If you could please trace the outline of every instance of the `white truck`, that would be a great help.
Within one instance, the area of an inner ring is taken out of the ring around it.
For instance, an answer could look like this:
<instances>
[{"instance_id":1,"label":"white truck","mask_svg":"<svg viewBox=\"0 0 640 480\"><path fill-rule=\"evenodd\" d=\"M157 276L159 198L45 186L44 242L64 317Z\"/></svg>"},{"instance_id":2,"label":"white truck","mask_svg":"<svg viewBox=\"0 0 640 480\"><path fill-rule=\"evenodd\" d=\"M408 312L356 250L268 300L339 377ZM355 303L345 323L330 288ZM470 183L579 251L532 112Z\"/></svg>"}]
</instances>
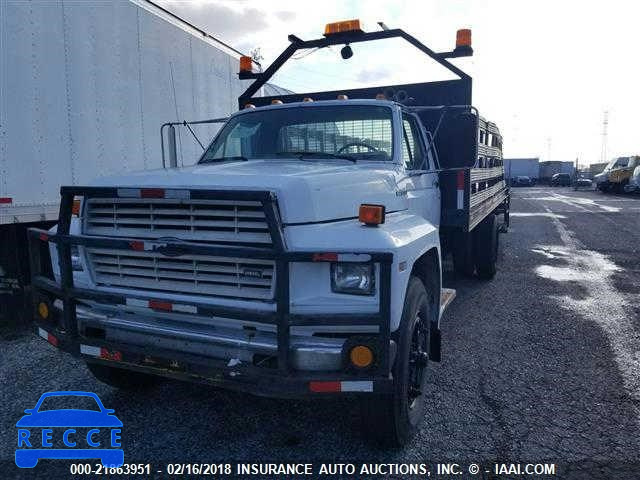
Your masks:
<instances>
[{"instance_id":1,"label":"white truck","mask_svg":"<svg viewBox=\"0 0 640 480\"><path fill-rule=\"evenodd\" d=\"M117 2L64 2L58 0L45 2L0 1L0 228L0 324L17 321L24 311L31 312L28 294L29 277L26 232L29 227L49 228L59 216L60 185L84 185L96 176L162 167L157 136L160 125L168 120L225 116L235 110L235 99L248 85L236 75L241 53L152 3L145 0ZM178 133L176 163L193 162L200 147L188 131ZM195 129L198 135L211 137L217 130L217 125L205 124Z\"/></svg>"},{"instance_id":2,"label":"white truck","mask_svg":"<svg viewBox=\"0 0 640 480\"><path fill-rule=\"evenodd\" d=\"M470 31L459 31L456 50L437 54L400 29L364 33L356 20L328 25L323 39L305 41L290 35L291 44L264 73L252 72L250 59L241 62L240 77L256 80L239 99L240 110L229 118L195 165L100 178L88 186L63 187L58 229L29 231L37 333L55 346L85 360L93 375L112 386L138 388L163 376L217 385L255 394L288 397L358 396L362 401L363 426L371 437L394 445L407 443L419 426L424 412L427 361L441 359L440 318L455 292L442 287L444 256L451 252L457 272L490 280L496 272L499 230L508 224L509 198L502 165L501 138L496 126L480 118L471 104L471 78L446 59L471 54ZM406 40L458 76L458 80L257 98L251 97L296 50L400 37ZM72 214L74 200L82 203L77 215ZM72 262L71 246L77 246L79 257Z\"/></svg>"}]
</instances>

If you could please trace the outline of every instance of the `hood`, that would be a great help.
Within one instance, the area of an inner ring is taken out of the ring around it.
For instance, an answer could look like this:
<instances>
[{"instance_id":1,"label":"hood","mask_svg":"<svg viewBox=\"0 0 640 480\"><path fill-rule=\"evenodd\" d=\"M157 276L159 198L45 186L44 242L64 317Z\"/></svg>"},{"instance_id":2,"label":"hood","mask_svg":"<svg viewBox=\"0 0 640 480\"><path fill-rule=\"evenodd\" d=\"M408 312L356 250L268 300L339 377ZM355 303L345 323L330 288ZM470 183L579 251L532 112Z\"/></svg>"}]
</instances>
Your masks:
<instances>
[{"instance_id":1,"label":"hood","mask_svg":"<svg viewBox=\"0 0 640 480\"><path fill-rule=\"evenodd\" d=\"M406 209L406 198L397 194L398 165L388 163L370 163L346 164L342 161L308 161L296 160L256 160L218 164L198 165L186 168L135 172L124 175L105 177L97 180L91 184L95 186L187 188L199 189L252 190L272 191L276 194L283 223L305 223L357 217L359 205L365 203L385 205L388 212Z\"/></svg>"},{"instance_id":2,"label":"hood","mask_svg":"<svg viewBox=\"0 0 640 480\"><path fill-rule=\"evenodd\" d=\"M606 170L598 174L594 175L593 179L598 183L603 182L608 180L608 173L610 173Z\"/></svg>"}]
</instances>

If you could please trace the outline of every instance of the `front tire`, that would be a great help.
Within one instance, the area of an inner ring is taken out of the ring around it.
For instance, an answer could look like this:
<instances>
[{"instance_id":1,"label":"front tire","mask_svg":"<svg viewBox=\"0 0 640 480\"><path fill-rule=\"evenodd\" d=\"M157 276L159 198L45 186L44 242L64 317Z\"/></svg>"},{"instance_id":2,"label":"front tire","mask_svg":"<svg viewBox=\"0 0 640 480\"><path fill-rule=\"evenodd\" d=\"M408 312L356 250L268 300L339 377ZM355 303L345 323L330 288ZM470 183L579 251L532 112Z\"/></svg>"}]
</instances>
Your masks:
<instances>
[{"instance_id":1,"label":"front tire","mask_svg":"<svg viewBox=\"0 0 640 480\"><path fill-rule=\"evenodd\" d=\"M377 443L392 446L402 446L408 443L417 432L424 417L426 391L426 370L429 354L429 331L431 319L431 308L429 302L429 294L421 280L411 275L406 295L401 322L395 337L398 347L396 358L392 370L394 381L392 393L363 399L361 405L363 428L366 435Z\"/></svg>"},{"instance_id":2,"label":"front tire","mask_svg":"<svg viewBox=\"0 0 640 480\"><path fill-rule=\"evenodd\" d=\"M87 362L86 364L88 369L93 375L99 381L115 388L126 390L141 390L156 385L161 381L160 377L155 376L113 367L100 364Z\"/></svg>"}]
</instances>

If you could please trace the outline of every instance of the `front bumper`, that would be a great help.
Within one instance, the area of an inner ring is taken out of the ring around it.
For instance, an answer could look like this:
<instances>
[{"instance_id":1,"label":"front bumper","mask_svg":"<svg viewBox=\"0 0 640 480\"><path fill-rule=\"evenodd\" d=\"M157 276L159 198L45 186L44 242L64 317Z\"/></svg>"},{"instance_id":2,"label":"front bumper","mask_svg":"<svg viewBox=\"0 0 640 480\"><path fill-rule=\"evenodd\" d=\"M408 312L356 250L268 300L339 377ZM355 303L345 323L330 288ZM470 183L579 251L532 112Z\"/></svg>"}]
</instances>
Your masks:
<instances>
[{"instance_id":1,"label":"front bumper","mask_svg":"<svg viewBox=\"0 0 640 480\"><path fill-rule=\"evenodd\" d=\"M327 393L380 393L390 391L393 382L390 368L394 347L390 337L391 253L373 252L291 252L286 250L280 229L271 222L274 248L237 247L167 241L144 241L144 249L160 247L182 254L270 259L275 261L276 305L275 313L203 304L187 305L196 312L227 319L249 320L268 325L275 331L270 335L255 333L250 340L221 330L182 328L179 324L123 314L106 315L85 309L82 304L87 302L118 307L127 305L131 297L74 286L71 259L71 245L89 247L128 250L141 243L139 239L106 237L69 234L73 196L118 197L117 189L96 187L62 187L60 219L56 235L37 229L28 230L34 298L45 298L51 303L60 300L63 307L56 322L38 322L38 334L63 350L88 361L185 380L208 383L261 395L284 397L316 396ZM351 314L300 315L290 313L289 271L291 263L345 261L377 263L380 277L379 312L370 314ZM366 340L376 354L374 364L366 370L351 369L345 360L345 340L310 337L305 339L291 334L292 326L375 326L377 333ZM263 201L266 218L275 219L275 198L267 192L234 192L235 197ZM56 244L60 269L60 284L46 275L49 242ZM138 303L157 301L151 291L133 295ZM269 365L257 364L248 356L257 354L272 358ZM197 190L191 193L201 198L214 197L221 192ZM193 345L183 348L187 342Z\"/></svg>"},{"instance_id":2,"label":"front bumper","mask_svg":"<svg viewBox=\"0 0 640 480\"><path fill-rule=\"evenodd\" d=\"M206 384L261 396L280 398L300 398L341 395L390 393L393 382L391 374L384 378L373 374L351 374L343 371L327 372L291 371L284 376L276 369L269 369L242 362L236 363L225 360L158 347L152 348L120 342L115 343L93 338L71 336L66 332L43 322L36 322L36 333L57 348L85 361L179 380Z\"/></svg>"},{"instance_id":3,"label":"front bumper","mask_svg":"<svg viewBox=\"0 0 640 480\"><path fill-rule=\"evenodd\" d=\"M205 357L228 359L233 363L247 363L266 362L277 357L278 344L275 333L253 329L230 328L218 325L211 325L208 318L185 314L172 314L149 311L146 315L123 311L113 308L103 310L77 305L76 313L80 335L85 337L88 332L99 332L101 337L114 344L129 343L150 349L158 348L200 355ZM337 371L342 370L344 338L334 338L292 334L289 349L290 368L300 371ZM61 315L61 302L56 302L55 309Z\"/></svg>"}]
</instances>

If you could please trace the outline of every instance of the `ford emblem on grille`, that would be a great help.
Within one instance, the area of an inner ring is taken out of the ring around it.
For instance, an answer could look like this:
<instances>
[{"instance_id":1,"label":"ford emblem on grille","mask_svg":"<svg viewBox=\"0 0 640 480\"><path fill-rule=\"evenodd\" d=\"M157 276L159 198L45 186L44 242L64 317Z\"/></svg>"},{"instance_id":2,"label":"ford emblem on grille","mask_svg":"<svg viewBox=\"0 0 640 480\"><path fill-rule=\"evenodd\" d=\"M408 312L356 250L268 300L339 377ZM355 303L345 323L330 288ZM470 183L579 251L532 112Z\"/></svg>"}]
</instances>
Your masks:
<instances>
[{"instance_id":1,"label":"ford emblem on grille","mask_svg":"<svg viewBox=\"0 0 640 480\"><path fill-rule=\"evenodd\" d=\"M184 250L179 246L174 244L178 243L182 243L183 241L177 238L173 237L164 237L156 239L156 242L167 242L164 244L155 246L152 250L168 257L176 257L184 254Z\"/></svg>"},{"instance_id":2,"label":"ford emblem on grille","mask_svg":"<svg viewBox=\"0 0 640 480\"><path fill-rule=\"evenodd\" d=\"M241 275L244 277L259 278L259 279L263 278L263 271L259 269L247 268L243 268L242 271Z\"/></svg>"}]
</instances>

